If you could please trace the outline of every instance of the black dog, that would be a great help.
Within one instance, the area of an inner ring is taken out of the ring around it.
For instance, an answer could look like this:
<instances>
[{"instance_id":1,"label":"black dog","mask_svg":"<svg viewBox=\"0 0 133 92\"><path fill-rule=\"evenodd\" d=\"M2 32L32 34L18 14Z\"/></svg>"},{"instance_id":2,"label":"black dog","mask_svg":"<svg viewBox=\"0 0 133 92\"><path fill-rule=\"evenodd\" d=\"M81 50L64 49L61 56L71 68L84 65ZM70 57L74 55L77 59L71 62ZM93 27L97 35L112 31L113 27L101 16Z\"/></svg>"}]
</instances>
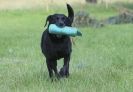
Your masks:
<instances>
[{"instance_id":1,"label":"black dog","mask_svg":"<svg viewBox=\"0 0 133 92\"><path fill-rule=\"evenodd\" d=\"M74 18L74 13L72 8L68 3L67 5L68 13L68 17L63 14L56 14L48 16L46 22L45 26L46 26L48 21L49 23L47 29L44 31L42 37L41 42L41 46L42 52L46 58L46 61L49 74L50 78L53 76L53 71L54 71L57 78L62 77L68 77L69 75L69 68L70 56L72 51L71 46L72 46L70 37L66 35L60 35L50 34L48 30L49 25L52 24L56 24L58 27L71 26ZM64 64L62 68L61 68L59 73L58 74L57 65L57 60L63 58L64 58Z\"/></svg>"}]
</instances>

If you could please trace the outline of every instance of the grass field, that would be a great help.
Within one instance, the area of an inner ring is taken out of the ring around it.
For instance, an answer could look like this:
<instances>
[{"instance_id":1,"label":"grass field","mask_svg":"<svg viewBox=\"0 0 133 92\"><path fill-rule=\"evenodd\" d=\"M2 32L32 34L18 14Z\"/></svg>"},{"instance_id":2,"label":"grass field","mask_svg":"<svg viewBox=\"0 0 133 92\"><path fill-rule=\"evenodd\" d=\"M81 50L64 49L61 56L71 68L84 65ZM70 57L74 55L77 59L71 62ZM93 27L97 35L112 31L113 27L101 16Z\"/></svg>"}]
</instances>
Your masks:
<instances>
[{"instance_id":1,"label":"grass field","mask_svg":"<svg viewBox=\"0 0 133 92\"><path fill-rule=\"evenodd\" d=\"M133 24L113 25L109 25L105 27L96 29L87 27L85 28L79 28L83 34L83 37L76 37L75 40L76 45L73 45L73 50L70 65L70 77L66 79L62 79L58 81L52 83L48 77L47 67L46 69L45 61L40 49L40 41L42 33L44 29L44 25L46 16L52 13L57 12L63 12L67 11L63 9L61 10L55 9L55 11L46 12L42 9L37 9L33 10L26 10L0 11L0 92L133 92L133 29ZM86 8L87 12L89 8L90 13L94 16L98 18L105 18L116 14L115 8L109 8L105 10L104 6L100 8L98 6L94 8L90 6ZM62 59L58 62L59 64L59 69L62 64ZM75 10L78 11L78 9Z\"/></svg>"}]
</instances>

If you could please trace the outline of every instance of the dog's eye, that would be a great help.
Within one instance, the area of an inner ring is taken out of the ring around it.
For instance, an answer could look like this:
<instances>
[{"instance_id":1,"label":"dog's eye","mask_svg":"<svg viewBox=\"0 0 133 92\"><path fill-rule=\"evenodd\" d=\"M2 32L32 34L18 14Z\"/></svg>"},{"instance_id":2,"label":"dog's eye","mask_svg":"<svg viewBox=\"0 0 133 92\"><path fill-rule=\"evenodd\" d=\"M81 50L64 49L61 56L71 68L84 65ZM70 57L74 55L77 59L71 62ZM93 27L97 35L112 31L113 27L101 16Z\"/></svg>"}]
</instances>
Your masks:
<instances>
[{"instance_id":1,"label":"dog's eye","mask_svg":"<svg viewBox=\"0 0 133 92\"><path fill-rule=\"evenodd\" d=\"M57 18L56 16L56 20L59 20L58 16Z\"/></svg>"}]
</instances>

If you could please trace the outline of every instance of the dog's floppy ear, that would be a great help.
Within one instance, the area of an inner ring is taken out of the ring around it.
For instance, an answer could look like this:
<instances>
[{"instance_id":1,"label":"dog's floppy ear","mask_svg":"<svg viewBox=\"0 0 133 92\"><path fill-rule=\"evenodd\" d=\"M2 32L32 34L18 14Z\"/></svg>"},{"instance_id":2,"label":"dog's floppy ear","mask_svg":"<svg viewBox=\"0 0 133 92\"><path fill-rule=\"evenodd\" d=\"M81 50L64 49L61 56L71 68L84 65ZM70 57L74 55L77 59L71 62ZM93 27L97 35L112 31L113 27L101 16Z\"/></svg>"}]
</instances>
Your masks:
<instances>
[{"instance_id":1,"label":"dog's floppy ear","mask_svg":"<svg viewBox=\"0 0 133 92\"><path fill-rule=\"evenodd\" d=\"M71 23L72 24L74 17L74 12L72 7L68 4L67 4L68 16L69 19Z\"/></svg>"},{"instance_id":2,"label":"dog's floppy ear","mask_svg":"<svg viewBox=\"0 0 133 92\"><path fill-rule=\"evenodd\" d=\"M46 22L44 26L44 28L47 24L47 22L50 22L52 18L52 15L49 15L46 20Z\"/></svg>"}]
</instances>

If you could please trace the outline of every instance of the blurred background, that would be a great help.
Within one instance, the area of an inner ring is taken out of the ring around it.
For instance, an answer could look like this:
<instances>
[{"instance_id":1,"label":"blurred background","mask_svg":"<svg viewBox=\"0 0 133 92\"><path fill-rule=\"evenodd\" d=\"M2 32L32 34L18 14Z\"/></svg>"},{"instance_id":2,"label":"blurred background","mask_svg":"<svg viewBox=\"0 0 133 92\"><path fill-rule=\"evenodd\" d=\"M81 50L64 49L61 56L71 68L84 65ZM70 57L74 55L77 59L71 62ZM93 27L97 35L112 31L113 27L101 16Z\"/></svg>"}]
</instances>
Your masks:
<instances>
[{"instance_id":1,"label":"blurred background","mask_svg":"<svg viewBox=\"0 0 133 92\"><path fill-rule=\"evenodd\" d=\"M50 4L51 5L64 5L65 3L78 4L94 3L99 4L105 4L107 6L110 4L118 2L122 2L129 3L133 2L133 0L0 0L0 9L19 9L28 8L43 7L48 8Z\"/></svg>"}]
</instances>

